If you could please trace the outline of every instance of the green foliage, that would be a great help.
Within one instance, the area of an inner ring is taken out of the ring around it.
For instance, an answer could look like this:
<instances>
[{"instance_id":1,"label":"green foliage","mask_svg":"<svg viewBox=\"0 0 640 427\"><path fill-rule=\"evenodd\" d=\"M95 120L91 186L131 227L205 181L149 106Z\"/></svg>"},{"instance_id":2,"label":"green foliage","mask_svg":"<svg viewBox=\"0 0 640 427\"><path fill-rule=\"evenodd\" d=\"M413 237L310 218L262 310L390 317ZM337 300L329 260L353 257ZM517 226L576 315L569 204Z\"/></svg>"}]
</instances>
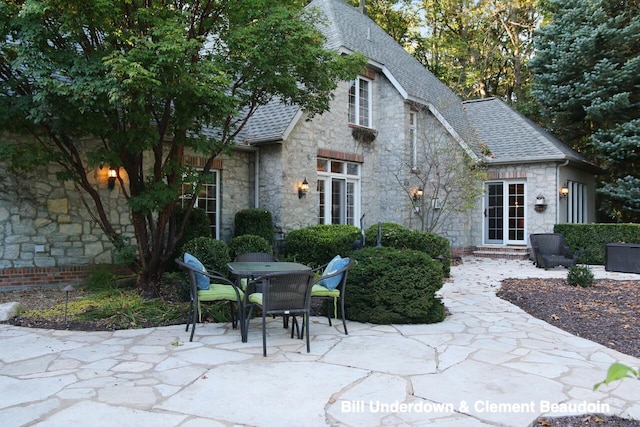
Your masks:
<instances>
[{"instance_id":1,"label":"green foliage","mask_svg":"<svg viewBox=\"0 0 640 427\"><path fill-rule=\"evenodd\" d=\"M513 0L496 5L492 2L449 0L425 0L419 3L424 12L420 27L431 29L428 35L413 43L412 48L415 56L449 87L464 99L493 96L516 102L526 100L528 94L527 85L530 79L528 60L533 54L533 34L539 23L541 15L537 10L537 3L529 0Z\"/></svg>"},{"instance_id":2,"label":"green foliage","mask_svg":"<svg viewBox=\"0 0 640 427\"><path fill-rule=\"evenodd\" d=\"M137 248L135 245L131 245L128 240L119 234L115 234L112 239L114 258L115 263L132 265L137 259Z\"/></svg>"},{"instance_id":3,"label":"green foliage","mask_svg":"<svg viewBox=\"0 0 640 427\"><path fill-rule=\"evenodd\" d=\"M120 232L108 213L112 193L97 191L91 175L102 163L121 168L124 176L122 192L127 195L136 236L144 236L139 243L139 285L145 294L155 293L167 243L175 237L166 228L180 192L182 176L191 170L196 184L206 181L212 159L233 149L235 134L260 107L274 99L299 106L310 118L327 110L338 82L351 79L367 64L362 54L346 55L324 48L325 38L318 27L322 19L297 0L243 0L213 4L207 0L195 0L170 8L163 2L144 2L93 0L72 0L47 2L3 2L0 7L0 131L28 135L24 142L0 145L0 158L12 161L11 167L25 169L45 160L61 166L60 179L70 180L88 195L87 200L110 240ZM184 162L184 152L203 156L208 160L204 169L195 171ZM203 127L217 131L204 133Z\"/></svg>"},{"instance_id":4,"label":"green foliage","mask_svg":"<svg viewBox=\"0 0 640 427\"><path fill-rule=\"evenodd\" d=\"M228 271L226 266L231 260L228 246L224 241L215 239L210 237L197 237L186 243L183 247L184 252L187 252L199 259L208 270L214 270L224 274Z\"/></svg>"},{"instance_id":5,"label":"green foliage","mask_svg":"<svg viewBox=\"0 0 640 427\"><path fill-rule=\"evenodd\" d=\"M82 322L99 320L103 327L114 330L119 329L144 328L150 324L157 325L162 324L169 325L183 323L188 307L186 303L177 303L156 299L150 300L142 298L135 289L120 289L105 287L99 290L89 291L85 297L69 302L67 308L67 318L70 325L76 322ZM21 316L36 320L46 320L63 321L65 312L65 304L61 303L47 310L33 310L25 311Z\"/></svg>"},{"instance_id":6,"label":"green foliage","mask_svg":"<svg viewBox=\"0 0 640 427\"><path fill-rule=\"evenodd\" d=\"M605 380L594 385L593 390L597 390L603 384L607 385L612 382L621 380L625 378L632 378L640 379L640 370L636 368L635 369L619 362L614 362L609 368Z\"/></svg>"},{"instance_id":7,"label":"green foliage","mask_svg":"<svg viewBox=\"0 0 640 427\"><path fill-rule=\"evenodd\" d=\"M423 252L412 250L400 250L392 248L366 248L353 252L352 256L356 263L350 268L345 297L345 308L347 317L351 320L361 322L369 322L377 324L396 324L433 323L442 321L445 315L444 304L435 294L443 285L442 265Z\"/></svg>"},{"instance_id":8,"label":"green foliage","mask_svg":"<svg viewBox=\"0 0 640 427\"><path fill-rule=\"evenodd\" d=\"M575 286L579 285L584 288L586 288L592 285L594 280L594 276L593 273L589 267L585 265L577 265L571 267L568 272L567 280L569 285Z\"/></svg>"},{"instance_id":9,"label":"green foliage","mask_svg":"<svg viewBox=\"0 0 640 427\"><path fill-rule=\"evenodd\" d=\"M98 268L92 271L85 285L85 289L89 291L95 291L113 288L115 283L115 275L111 271L106 268Z\"/></svg>"},{"instance_id":10,"label":"green foliage","mask_svg":"<svg viewBox=\"0 0 640 427\"><path fill-rule=\"evenodd\" d=\"M399 224L386 222L381 224L381 245L385 247L392 247L398 249L407 249L418 250L424 252L441 263L445 277L449 277L450 273L451 259L450 245L447 239L432 233L413 230L407 228ZM378 224L374 224L367 229L365 233L367 247L377 245Z\"/></svg>"},{"instance_id":11,"label":"green foliage","mask_svg":"<svg viewBox=\"0 0 640 427\"><path fill-rule=\"evenodd\" d=\"M547 5L550 24L540 27L536 41L537 53L530 63L534 76L533 94L540 104L545 126L549 128L562 140L603 167L598 192L604 198L599 207L609 220L616 222L638 222L640 218L640 203L637 190L640 178L637 165L640 160L640 97L637 88L640 71L640 45L637 41L640 36L640 3L636 1L621 4L604 0L548 0Z\"/></svg>"},{"instance_id":12,"label":"green foliage","mask_svg":"<svg viewBox=\"0 0 640 427\"><path fill-rule=\"evenodd\" d=\"M311 266L319 266L328 262L336 255L347 257L351 253L353 242L361 237L361 232L359 228L350 225L326 224L322 224L291 231L286 237L285 241L287 258Z\"/></svg>"},{"instance_id":13,"label":"green foliage","mask_svg":"<svg viewBox=\"0 0 640 427\"><path fill-rule=\"evenodd\" d=\"M640 224L556 224L553 231L564 235L565 240L571 251L579 250L584 251L577 260L582 263L597 264L605 264L605 252L607 243L625 242L628 243L640 243Z\"/></svg>"},{"instance_id":14,"label":"green foliage","mask_svg":"<svg viewBox=\"0 0 640 427\"><path fill-rule=\"evenodd\" d=\"M185 252L183 248L184 244L192 240L197 237L211 237L211 230L209 217L204 209L194 207L187 221L182 238L178 241L174 254L171 258L172 260L180 256ZM176 214L176 223L180 224L183 219L185 209L181 208L178 208ZM172 267L177 268L177 265L173 266Z\"/></svg>"},{"instance_id":15,"label":"green foliage","mask_svg":"<svg viewBox=\"0 0 640 427\"><path fill-rule=\"evenodd\" d=\"M272 246L274 242L273 220L271 212L265 209L253 208L248 209L243 209L235 214L234 225L234 237L236 237L247 234L257 235L263 237Z\"/></svg>"},{"instance_id":16,"label":"green foliage","mask_svg":"<svg viewBox=\"0 0 640 427\"><path fill-rule=\"evenodd\" d=\"M231 258L234 259L238 255L251 252L259 252L273 254L272 246L261 236L249 234L245 234L233 238L229 243L229 247Z\"/></svg>"}]
</instances>

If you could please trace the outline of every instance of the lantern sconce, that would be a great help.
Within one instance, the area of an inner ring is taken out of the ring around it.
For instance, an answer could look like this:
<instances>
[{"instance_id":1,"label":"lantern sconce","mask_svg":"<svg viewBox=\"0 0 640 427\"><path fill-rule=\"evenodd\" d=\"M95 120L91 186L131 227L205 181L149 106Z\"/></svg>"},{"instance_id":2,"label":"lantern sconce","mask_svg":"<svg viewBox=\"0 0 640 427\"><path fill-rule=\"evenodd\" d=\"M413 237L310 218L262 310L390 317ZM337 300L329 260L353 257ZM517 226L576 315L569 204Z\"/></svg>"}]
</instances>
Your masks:
<instances>
[{"instance_id":1,"label":"lantern sconce","mask_svg":"<svg viewBox=\"0 0 640 427\"><path fill-rule=\"evenodd\" d=\"M569 193L569 188L566 182L565 183L561 188L560 191L560 197L563 198L567 198Z\"/></svg>"},{"instance_id":2,"label":"lantern sconce","mask_svg":"<svg viewBox=\"0 0 640 427\"><path fill-rule=\"evenodd\" d=\"M117 172L115 168L111 167L109 168L108 183L108 189L112 191L115 187L115 183L117 176Z\"/></svg>"},{"instance_id":3,"label":"lantern sconce","mask_svg":"<svg viewBox=\"0 0 640 427\"><path fill-rule=\"evenodd\" d=\"M309 184L305 177L304 179L298 188L298 195L299 199L301 199L306 196L309 190Z\"/></svg>"},{"instance_id":4,"label":"lantern sconce","mask_svg":"<svg viewBox=\"0 0 640 427\"><path fill-rule=\"evenodd\" d=\"M536 197L536 201L534 207L535 211L537 212L541 212L545 211L547 206L545 197L541 194Z\"/></svg>"},{"instance_id":5,"label":"lantern sconce","mask_svg":"<svg viewBox=\"0 0 640 427\"><path fill-rule=\"evenodd\" d=\"M413 205L415 213L416 212L420 212L422 208L422 204L424 193L422 188L417 188L414 192L412 196Z\"/></svg>"}]
</instances>

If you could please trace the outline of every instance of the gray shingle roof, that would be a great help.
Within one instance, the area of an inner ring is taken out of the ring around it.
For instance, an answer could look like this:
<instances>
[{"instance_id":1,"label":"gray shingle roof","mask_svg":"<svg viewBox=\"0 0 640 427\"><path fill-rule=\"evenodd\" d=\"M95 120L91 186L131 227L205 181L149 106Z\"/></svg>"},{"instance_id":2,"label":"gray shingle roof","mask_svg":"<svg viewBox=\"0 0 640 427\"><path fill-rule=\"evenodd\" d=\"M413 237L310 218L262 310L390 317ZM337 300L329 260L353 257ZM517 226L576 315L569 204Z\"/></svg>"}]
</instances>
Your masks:
<instances>
[{"instance_id":1,"label":"gray shingle roof","mask_svg":"<svg viewBox=\"0 0 640 427\"><path fill-rule=\"evenodd\" d=\"M478 154L480 150L478 138L463 111L461 101L448 87L439 80L372 20L357 9L339 0L313 0L308 7L316 8L326 16L327 25L321 28L327 38L328 47L337 50L344 49L363 53L370 60L379 64L389 72L392 80L406 99L424 105L432 105L452 129Z\"/></svg>"},{"instance_id":2,"label":"gray shingle roof","mask_svg":"<svg viewBox=\"0 0 640 427\"><path fill-rule=\"evenodd\" d=\"M514 110L501 100L494 98L487 98L462 102L470 121L477 131L481 139L491 153L492 158L487 161L491 163L526 163L558 160L559 161L569 160L589 168L596 168L593 164L588 162L586 158L566 145L542 128Z\"/></svg>"},{"instance_id":3,"label":"gray shingle roof","mask_svg":"<svg viewBox=\"0 0 640 427\"><path fill-rule=\"evenodd\" d=\"M325 24L321 28L327 39L327 48L340 51L362 52L373 63L382 68L407 100L426 106L433 106L432 110L438 118L443 120L452 132L460 137L460 142L471 148L477 156L480 152L480 146L477 135L465 116L460 99L448 88L368 17L355 8L339 0L314 0L306 7L318 9L322 14ZM253 143L280 140L284 138L284 133L299 112L295 107L272 103L268 105L260 107L238 139Z\"/></svg>"}]
</instances>

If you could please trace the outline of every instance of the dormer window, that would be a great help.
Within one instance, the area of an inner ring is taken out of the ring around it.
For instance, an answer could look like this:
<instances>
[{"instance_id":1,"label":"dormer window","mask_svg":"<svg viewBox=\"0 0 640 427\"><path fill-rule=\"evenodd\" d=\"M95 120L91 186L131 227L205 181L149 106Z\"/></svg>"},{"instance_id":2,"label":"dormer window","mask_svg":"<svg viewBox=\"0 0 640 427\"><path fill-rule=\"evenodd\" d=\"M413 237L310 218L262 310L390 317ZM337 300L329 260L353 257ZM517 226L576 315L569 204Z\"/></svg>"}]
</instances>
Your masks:
<instances>
[{"instance_id":1,"label":"dormer window","mask_svg":"<svg viewBox=\"0 0 640 427\"><path fill-rule=\"evenodd\" d=\"M349 108L348 119L350 124L371 128L372 126L372 111L371 80L362 77L358 77L350 83L349 92Z\"/></svg>"}]
</instances>

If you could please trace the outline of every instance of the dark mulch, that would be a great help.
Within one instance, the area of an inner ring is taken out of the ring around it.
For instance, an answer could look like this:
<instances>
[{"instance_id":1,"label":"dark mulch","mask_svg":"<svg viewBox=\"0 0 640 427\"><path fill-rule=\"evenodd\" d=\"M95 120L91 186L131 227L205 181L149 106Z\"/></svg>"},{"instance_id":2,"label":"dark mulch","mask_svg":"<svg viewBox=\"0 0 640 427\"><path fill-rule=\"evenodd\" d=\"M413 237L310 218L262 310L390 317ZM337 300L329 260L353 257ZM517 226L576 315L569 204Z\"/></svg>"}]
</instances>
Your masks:
<instances>
[{"instance_id":1,"label":"dark mulch","mask_svg":"<svg viewBox=\"0 0 640 427\"><path fill-rule=\"evenodd\" d=\"M570 286L565 279L508 279L503 282L497 295L521 308L533 316L573 334L593 341L632 356L640 357L640 281L595 280L593 285L587 288ZM576 416L554 417L540 417L531 426L570 427L640 427L640 421L598 414L589 414Z\"/></svg>"}]
</instances>

